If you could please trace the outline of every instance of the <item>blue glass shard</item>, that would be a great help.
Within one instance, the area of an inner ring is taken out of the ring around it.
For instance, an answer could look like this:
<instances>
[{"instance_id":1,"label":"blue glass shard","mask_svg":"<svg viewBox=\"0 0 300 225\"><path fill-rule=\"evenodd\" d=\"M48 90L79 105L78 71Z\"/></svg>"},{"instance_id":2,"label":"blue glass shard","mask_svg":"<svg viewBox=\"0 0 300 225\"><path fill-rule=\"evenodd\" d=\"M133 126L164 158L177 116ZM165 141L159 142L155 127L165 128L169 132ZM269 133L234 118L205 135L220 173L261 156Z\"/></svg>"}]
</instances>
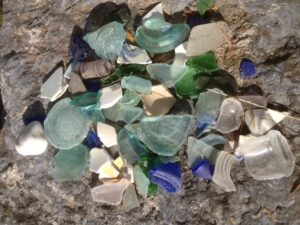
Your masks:
<instances>
[{"instance_id":1,"label":"blue glass shard","mask_svg":"<svg viewBox=\"0 0 300 225\"><path fill-rule=\"evenodd\" d=\"M86 86L88 91L91 92L96 93L100 90L101 84L100 86L100 81L96 80L89 80L87 81L86 82Z\"/></svg>"},{"instance_id":2,"label":"blue glass shard","mask_svg":"<svg viewBox=\"0 0 300 225\"><path fill-rule=\"evenodd\" d=\"M71 40L69 52L70 57L75 61L80 62L84 62L88 57L91 53L91 49L88 43L85 41L80 37L76 35L72 35Z\"/></svg>"},{"instance_id":3,"label":"blue glass shard","mask_svg":"<svg viewBox=\"0 0 300 225\"><path fill-rule=\"evenodd\" d=\"M91 149L94 148L98 148L102 146L103 145L100 139L96 133L92 131L89 131L88 134L83 143L85 145Z\"/></svg>"},{"instance_id":4,"label":"blue glass shard","mask_svg":"<svg viewBox=\"0 0 300 225\"><path fill-rule=\"evenodd\" d=\"M247 79L252 78L256 76L256 67L254 63L249 59L243 59L240 66L241 75L243 79Z\"/></svg>"},{"instance_id":5,"label":"blue glass shard","mask_svg":"<svg viewBox=\"0 0 300 225\"><path fill-rule=\"evenodd\" d=\"M211 180L214 172L214 166L208 161L210 160L205 159L196 163L196 164L192 169L192 171L194 175L204 179L208 179Z\"/></svg>"}]
</instances>

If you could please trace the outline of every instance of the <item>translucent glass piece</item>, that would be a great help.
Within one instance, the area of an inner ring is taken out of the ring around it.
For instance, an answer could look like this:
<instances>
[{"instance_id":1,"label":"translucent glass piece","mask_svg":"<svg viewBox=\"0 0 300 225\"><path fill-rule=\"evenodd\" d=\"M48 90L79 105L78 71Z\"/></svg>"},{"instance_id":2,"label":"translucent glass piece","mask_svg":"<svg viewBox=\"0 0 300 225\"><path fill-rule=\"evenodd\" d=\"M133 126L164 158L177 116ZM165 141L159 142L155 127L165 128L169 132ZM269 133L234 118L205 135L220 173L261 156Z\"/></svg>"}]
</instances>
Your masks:
<instances>
[{"instance_id":1,"label":"translucent glass piece","mask_svg":"<svg viewBox=\"0 0 300 225\"><path fill-rule=\"evenodd\" d=\"M123 204L125 211L130 211L132 209L139 207L140 205L135 188L136 187L132 184L130 184L126 190L124 194L123 200Z\"/></svg>"},{"instance_id":2,"label":"translucent glass piece","mask_svg":"<svg viewBox=\"0 0 300 225\"><path fill-rule=\"evenodd\" d=\"M131 91L147 95L148 94L150 94L152 85L151 81L134 76L125 76L127 77L123 77L121 83L122 88L127 89Z\"/></svg>"},{"instance_id":3,"label":"translucent glass piece","mask_svg":"<svg viewBox=\"0 0 300 225\"><path fill-rule=\"evenodd\" d=\"M142 142L145 143L150 150L159 155L166 156L171 156L175 155L182 145L186 140L194 125L194 119L192 116L188 115L179 116L175 115L168 115L166 116L152 117L144 118L139 124L137 131L139 137Z\"/></svg>"},{"instance_id":4,"label":"translucent glass piece","mask_svg":"<svg viewBox=\"0 0 300 225\"><path fill-rule=\"evenodd\" d=\"M80 110L83 116L90 120L94 122L101 122L105 121L104 114L103 116L100 104L92 104L94 105L84 106L80 107Z\"/></svg>"},{"instance_id":5,"label":"translucent glass piece","mask_svg":"<svg viewBox=\"0 0 300 225\"><path fill-rule=\"evenodd\" d=\"M223 133L229 133L233 131L238 130L243 120L244 114L243 108L240 102L237 100L233 98L228 98L223 101L221 108L220 114L216 123L215 128L215 129L220 131Z\"/></svg>"},{"instance_id":6,"label":"translucent glass piece","mask_svg":"<svg viewBox=\"0 0 300 225\"><path fill-rule=\"evenodd\" d=\"M130 132L127 129L123 129L119 132L118 137L118 143L120 148L120 152L123 154L128 163L133 165L134 164L139 160L139 157L148 153L148 151L146 148L140 141L136 135Z\"/></svg>"},{"instance_id":7,"label":"translucent glass piece","mask_svg":"<svg viewBox=\"0 0 300 225\"><path fill-rule=\"evenodd\" d=\"M142 98L142 97L134 92L127 90L126 90L124 95L120 101L120 104L130 106L134 106L138 105Z\"/></svg>"},{"instance_id":8,"label":"translucent glass piece","mask_svg":"<svg viewBox=\"0 0 300 225\"><path fill-rule=\"evenodd\" d=\"M69 149L77 145L82 142L87 135L89 130L90 124L88 119L83 116L79 108L71 104L71 99L66 98L56 103L50 111L44 123L45 127L45 133L47 138L51 145L59 149Z\"/></svg>"},{"instance_id":9,"label":"translucent glass piece","mask_svg":"<svg viewBox=\"0 0 300 225\"><path fill-rule=\"evenodd\" d=\"M101 58L107 59L110 60L116 59L120 52L121 52L125 38L125 32L122 24L117 22L111 22L101 27L97 30L91 33L89 33L84 36L84 40L89 44L91 48L95 50L96 54Z\"/></svg>"},{"instance_id":10,"label":"translucent glass piece","mask_svg":"<svg viewBox=\"0 0 300 225\"><path fill-rule=\"evenodd\" d=\"M184 41L188 35L190 31L189 25L183 24L170 24L158 18L151 18L146 21L143 25L138 28L135 34L138 45L144 49L152 53L161 53L170 51L174 49Z\"/></svg>"},{"instance_id":11,"label":"translucent glass piece","mask_svg":"<svg viewBox=\"0 0 300 225\"><path fill-rule=\"evenodd\" d=\"M148 64L152 63L151 59L149 58L148 53L144 50L136 46L125 43L124 44L122 50L117 60L117 63L122 64Z\"/></svg>"},{"instance_id":12,"label":"translucent glass piece","mask_svg":"<svg viewBox=\"0 0 300 225\"><path fill-rule=\"evenodd\" d=\"M184 42L184 43L175 48L175 55L173 63L173 65L175 64L184 65L188 57L186 55L187 42Z\"/></svg>"},{"instance_id":13,"label":"translucent glass piece","mask_svg":"<svg viewBox=\"0 0 300 225\"><path fill-rule=\"evenodd\" d=\"M142 21L143 23L152 18L157 18L163 20L164 20L163 10L162 7L162 3L157 4L154 8L153 8L143 17Z\"/></svg>"},{"instance_id":14,"label":"translucent glass piece","mask_svg":"<svg viewBox=\"0 0 300 225\"><path fill-rule=\"evenodd\" d=\"M209 52L198 56L193 56L189 58L186 62L186 64L187 66L195 68L199 70L199 72L212 72L218 70L219 68L215 55L213 52Z\"/></svg>"},{"instance_id":15,"label":"translucent glass piece","mask_svg":"<svg viewBox=\"0 0 300 225\"><path fill-rule=\"evenodd\" d=\"M91 193L93 201L104 203L111 205L118 205L121 203L123 196L124 191L126 190L130 183L127 179L122 179L116 182L112 182L108 181L101 185L93 188L91 189Z\"/></svg>"},{"instance_id":16,"label":"translucent glass piece","mask_svg":"<svg viewBox=\"0 0 300 225\"><path fill-rule=\"evenodd\" d=\"M109 154L103 149L96 148L92 148L90 152L90 168L89 166L90 171L95 172L93 173L98 173L100 172L100 168L105 164L110 162L111 158Z\"/></svg>"},{"instance_id":17,"label":"translucent glass piece","mask_svg":"<svg viewBox=\"0 0 300 225\"><path fill-rule=\"evenodd\" d=\"M188 164L191 168L192 167L199 161L204 159L208 159L212 164L215 164L217 156L218 156L219 152L219 150L201 140L191 137L189 137L188 140L187 154L188 156Z\"/></svg>"},{"instance_id":18,"label":"translucent glass piece","mask_svg":"<svg viewBox=\"0 0 300 225\"><path fill-rule=\"evenodd\" d=\"M68 88L69 92L73 94L77 93L86 92L87 90L80 77L78 74L75 73L71 76Z\"/></svg>"},{"instance_id":19,"label":"translucent glass piece","mask_svg":"<svg viewBox=\"0 0 300 225\"><path fill-rule=\"evenodd\" d=\"M255 135L260 136L258 135L263 135L274 126L285 118L285 116L283 113L277 112L273 110L259 109L247 109L245 113L245 122L247 125L252 134Z\"/></svg>"},{"instance_id":20,"label":"translucent glass piece","mask_svg":"<svg viewBox=\"0 0 300 225\"><path fill-rule=\"evenodd\" d=\"M102 109L107 108L109 108L115 105L122 97L122 89L120 84L118 83L104 88L102 89L101 90L102 96L101 94L100 100L100 104Z\"/></svg>"},{"instance_id":21,"label":"translucent glass piece","mask_svg":"<svg viewBox=\"0 0 300 225\"><path fill-rule=\"evenodd\" d=\"M223 145L228 142L223 136L216 134L210 134L206 136L202 138L201 137L201 141L205 142L207 144L212 146Z\"/></svg>"},{"instance_id":22,"label":"translucent glass piece","mask_svg":"<svg viewBox=\"0 0 300 225\"><path fill-rule=\"evenodd\" d=\"M94 61L83 63L80 64L80 72L83 78L86 79L99 78L107 76L112 72L112 66L110 62L106 60L96 60Z\"/></svg>"},{"instance_id":23,"label":"translucent glass piece","mask_svg":"<svg viewBox=\"0 0 300 225\"><path fill-rule=\"evenodd\" d=\"M186 66L177 64L170 65L165 63L154 63L156 64L151 64L146 67L148 73L152 79L155 79L162 83L165 87L171 87L175 85L183 76L186 70L187 70Z\"/></svg>"},{"instance_id":24,"label":"translucent glass piece","mask_svg":"<svg viewBox=\"0 0 300 225\"><path fill-rule=\"evenodd\" d=\"M289 177L292 173L294 169L295 163L295 158L286 139L280 132L275 130L270 130L266 135L258 137L254 137L247 141L241 144L236 150L236 154L244 158L247 170L252 177L258 180L262 180L277 179L284 177Z\"/></svg>"},{"instance_id":25,"label":"translucent glass piece","mask_svg":"<svg viewBox=\"0 0 300 225\"><path fill-rule=\"evenodd\" d=\"M117 145L117 136L116 129L112 126L105 123L100 123L102 122L98 123L97 124L97 133L103 143L106 147L110 147L116 145Z\"/></svg>"},{"instance_id":26,"label":"translucent glass piece","mask_svg":"<svg viewBox=\"0 0 300 225\"><path fill-rule=\"evenodd\" d=\"M267 98L263 96L257 95L248 95L246 96L239 96L238 99L242 101L240 101L244 109L255 108L257 108L257 106L255 105L266 107L267 105ZM255 103L253 104L250 103Z\"/></svg>"},{"instance_id":27,"label":"translucent glass piece","mask_svg":"<svg viewBox=\"0 0 300 225\"><path fill-rule=\"evenodd\" d=\"M88 148L85 146L80 144L70 149L66 150L60 150L55 156L53 161L53 165L52 174L55 180L61 181L65 181L78 180L85 172L89 165L89 155Z\"/></svg>"},{"instance_id":28,"label":"translucent glass piece","mask_svg":"<svg viewBox=\"0 0 300 225\"><path fill-rule=\"evenodd\" d=\"M75 105L76 106L87 106L91 105L96 104L99 102L101 95L101 93L100 92L96 93L90 92L86 92L86 93L73 97L71 104Z\"/></svg>"},{"instance_id":29,"label":"translucent glass piece","mask_svg":"<svg viewBox=\"0 0 300 225\"><path fill-rule=\"evenodd\" d=\"M147 177L143 172L140 166L136 165L134 168L133 172L134 174L134 178L136 185L137 190L140 195L145 198L147 197L149 185L150 185L150 181Z\"/></svg>"},{"instance_id":30,"label":"translucent glass piece","mask_svg":"<svg viewBox=\"0 0 300 225\"><path fill-rule=\"evenodd\" d=\"M211 91L205 91L207 92L203 92L199 95L198 100L195 107L195 116L197 120L203 123L209 122L211 119L211 117L214 121L218 116L219 115L222 103L225 98L225 96L216 93ZM217 89L212 89L214 90L223 93L221 90Z\"/></svg>"},{"instance_id":31,"label":"translucent glass piece","mask_svg":"<svg viewBox=\"0 0 300 225\"><path fill-rule=\"evenodd\" d=\"M216 0L196 0L196 3L199 14L203 16L205 13L207 11L212 7L215 1Z\"/></svg>"},{"instance_id":32,"label":"translucent glass piece","mask_svg":"<svg viewBox=\"0 0 300 225\"><path fill-rule=\"evenodd\" d=\"M212 178L213 182L215 183L225 191L227 192L236 191L236 188L232 180L230 175L231 171L232 168L237 161L237 159L235 156L228 153L224 151L221 151L217 158L217 160L215 164L215 169L214 174Z\"/></svg>"}]
</instances>

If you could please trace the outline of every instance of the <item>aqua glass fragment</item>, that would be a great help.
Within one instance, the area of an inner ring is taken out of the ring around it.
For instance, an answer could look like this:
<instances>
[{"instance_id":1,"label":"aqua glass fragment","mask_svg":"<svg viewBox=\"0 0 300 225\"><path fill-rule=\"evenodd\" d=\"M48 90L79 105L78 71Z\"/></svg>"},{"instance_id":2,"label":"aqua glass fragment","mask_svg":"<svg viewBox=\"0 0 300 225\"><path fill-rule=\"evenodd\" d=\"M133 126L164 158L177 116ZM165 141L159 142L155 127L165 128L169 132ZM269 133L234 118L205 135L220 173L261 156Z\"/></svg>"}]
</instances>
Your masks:
<instances>
[{"instance_id":1,"label":"aqua glass fragment","mask_svg":"<svg viewBox=\"0 0 300 225\"><path fill-rule=\"evenodd\" d=\"M151 89L152 85L151 81L139 77L133 76L125 76L127 77L123 77L121 83L122 88L127 89L134 92L147 95L151 93Z\"/></svg>"},{"instance_id":2,"label":"aqua glass fragment","mask_svg":"<svg viewBox=\"0 0 300 225\"><path fill-rule=\"evenodd\" d=\"M128 163L133 165L134 164L138 161L139 157L148 153L148 151L146 147L143 143L141 143L137 136L126 129L123 129L119 132L118 137L118 142L120 149L120 151L124 156Z\"/></svg>"},{"instance_id":3,"label":"aqua glass fragment","mask_svg":"<svg viewBox=\"0 0 300 225\"><path fill-rule=\"evenodd\" d=\"M225 92L218 89L212 89L213 91L209 91L203 92L199 95L198 100L195 107L195 116L198 122L205 123L211 122L211 120L215 121L215 120L218 116L219 115L222 103L225 98L226 97L221 94ZM214 91L219 92L220 94L213 92Z\"/></svg>"},{"instance_id":4,"label":"aqua glass fragment","mask_svg":"<svg viewBox=\"0 0 300 225\"><path fill-rule=\"evenodd\" d=\"M71 104L75 105L76 106L87 106L91 105L96 104L99 102L101 96L101 92L93 93L95 92L86 92L86 93L73 97Z\"/></svg>"},{"instance_id":5,"label":"aqua glass fragment","mask_svg":"<svg viewBox=\"0 0 300 225\"><path fill-rule=\"evenodd\" d=\"M150 181L146 175L144 173L141 168L137 165L136 165L133 170L134 178L136 185L137 190L140 195L145 198L147 197L149 185L150 185Z\"/></svg>"},{"instance_id":6,"label":"aqua glass fragment","mask_svg":"<svg viewBox=\"0 0 300 225\"><path fill-rule=\"evenodd\" d=\"M190 57L186 62L186 64L187 66L195 68L199 70L199 72L210 72L215 71L219 69L217 61L214 53L212 52L208 52L210 53L202 54L204 55L194 56Z\"/></svg>"},{"instance_id":7,"label":"aqua glass fragment","mask_svg":"<svg viewBox=\"0 0 300 225\"><path fill-rule=\"evenodd\" d=\"M90 120L94 122L101 122L105 121L105 118L102 112L102 110L100 104L94 104L92 105L79 107L81 112L83 116Z\"/></svg>"},{"instance_id":8,"label":"aqua glass fragment","mask_svg":"<svg viewBox=\"0 0 300 225\"><path fill-rule=\"evenodd\" d=\"M110 22L97 30L91 33L89 33L84 36L84 40L89 44L92 49L94 49L97 55L98 56L104 59L112 60L117 58L121 51L125 40L125 32L122 24L117 22Z\"/></svg>"},{"instance_id":9,"label":"aqua glass fragment","mask_svg":"<svg viewBox=\"0 0 300 225\"><path fill-rule=\"evenodd\" d=\"M70 149L61 151L61 149L55 156L53 162L52 174L55 180L61 181L65 181L78 180L85 172L89 166L89 152L87 147L81 144L79 145L74 147Z\"/></svg>"},{"instance_id":10,"label":"aqua glass fragment","mask_svg":"<svg viewBox=\"0 0 300 225\"><path fill-rule=\"evenodd\" d=\"M187 69L185 65L181 65L177 64L170 65L165 63L154 63L156 64L151 64L146 67L148 73L152 79L155 79L162 83L165 87L171 87L175 85L179 80L181 80L185 73Z\"/></svg>"},{"instance_id":11,"label":"aqua glass fragment","mask_svg":"<svg viewBox=\"0 0 300 225\"><path fill-rule=\"evenodd\" d=\"M214 146L223 145L228 142L223 136L216 134L210 134L200 139L203 142L209 145Z\"/></svg>"},{"instance_id":12,"label":"aqua glass fragment","mask_svg":"<svg viewBox=\"0 0 300 225\"><path fill-rule=\"evenodd\" d=\"M69 149L79 144L84 140L88 133L90 126L89 120L83 116L79 108L71 104L71 98L66 98L56 103L50 111L44 123L45 127L45 133L48 140L50 144L59 149Z\"/></svg>"},{"instance_id":13,"label":"aqua glass fragment","mask_svg":"<svg viewBox=\"0 0 300 225\"><path fill-rule=\"evenodd\" d=\"M139 207L140 205L136 192L135 187L133 184L130 184L128 188L126 190L123 197L123 204L125 211L130 211L132 209Z\"/></svg>"},{"instance_id":14,"label":"aqua glass fragment","mask_svg":"<svg viewBox=\"0 0 300 225\"><path fill-rule=\"evenodd\" d=\"M140 97L142 96L140 96L134 92L127 90L126 90L124 95L120 101L120 104L130 106L134 106L138 105L142 98Z\"/></svg>"},{"instance_id":15,"label":"aqua glass fragment","mask_svg":"<svg viewBox=\"0 0 300 225\"><path fill-rule=\"evenodd\" d=\"M137 131L139 137L142 142L145 143L150 150L159 155L166 156L171 156L175 155L182 145L186 140L193 127L195 122L193 117L189 115L178 116L176 115L168 115L166 116L152 117L144 118L139 124Z\"/></svg>"},{"instance_id":16,"label":"aqua glass fragment","mask_svg":"<svg viewBox=\"0 0 300 225\"><path fill-rule=\"evenodd\" d=\"M151 53L162 53L170 51L174 49L184 41L188 35L190 31L189 25L183 24L176 24L174 25L166 22L158 18L150 18L142 25L138 28L135 34L136 40L139 46Z\"/></svg>"},{"instance_id":17,"label":"aqua glass fragment","mask_svg":"<svg viewBox=\"0 0 300 225\"><path fill-rule=\"evenodd\" d=\"M104 117L112 121L116 122L120 121L124 121L126 123L132 123L143 118L144 114L144 110L138 107L134 107L126 105L123 105L119 103L117 103L117 104L110 108L104 109L102 110Z\"/></svg>"},{"instance_id":18,"label":"aqua glass fragment","mask_svg":"<svg viewBox=\"0 0 300 225\"><path fill-rule=\"evenodd\" d=\"M196 99L198 96L200 92L200 90L197 85L198 74L198 70L197 69L188 67L188 68L183 75L182 79L181 79L176 83L175 88L177 95L178 95L184 98L191 99Z\"/></svg>"}]
</instances>

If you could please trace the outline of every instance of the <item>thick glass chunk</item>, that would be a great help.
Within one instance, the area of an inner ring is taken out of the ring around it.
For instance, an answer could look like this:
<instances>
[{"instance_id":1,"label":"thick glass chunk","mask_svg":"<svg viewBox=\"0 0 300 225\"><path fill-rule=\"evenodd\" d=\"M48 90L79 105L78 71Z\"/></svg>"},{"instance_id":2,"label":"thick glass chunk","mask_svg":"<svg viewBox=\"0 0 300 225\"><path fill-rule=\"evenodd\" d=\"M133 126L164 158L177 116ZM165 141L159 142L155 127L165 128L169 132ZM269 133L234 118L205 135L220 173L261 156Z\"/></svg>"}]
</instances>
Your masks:
<instances>
[{"instance_id":1,"label":"thick glass chunk","mask_svg":"<svg viewBox=\"0 0 300 225\"><path fill-rule=\"evenodd\" d=\"M147 95L151 93L151 89L152 85L151 81L139 77L133 76L125 76L127 77L123 77L121 83L122 88L127 89L134 92Z\"/></svg>"}]
</instances>

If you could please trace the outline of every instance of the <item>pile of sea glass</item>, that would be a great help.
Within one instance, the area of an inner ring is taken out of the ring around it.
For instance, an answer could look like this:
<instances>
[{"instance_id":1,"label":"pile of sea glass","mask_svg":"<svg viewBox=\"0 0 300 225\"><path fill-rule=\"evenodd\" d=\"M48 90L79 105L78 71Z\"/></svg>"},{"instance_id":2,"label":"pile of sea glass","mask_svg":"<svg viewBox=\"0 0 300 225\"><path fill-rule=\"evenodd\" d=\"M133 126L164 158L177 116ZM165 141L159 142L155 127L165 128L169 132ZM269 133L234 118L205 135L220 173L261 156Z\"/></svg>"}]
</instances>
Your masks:
<instances>
[{"instance_id":1,"label":"pile of sea glass","mask_svg":"<svg viewBox=\"0 0 300 225\"><path fill-rule=\"evenodd\" d=\"M16 150L23 155L40 155L48 149L48 143L58 150L53 159L51 171L54 178L59 182L79 180L88 170L99 177L97 185L91 188L91 194L94 201L115 205L122 203L126 211L139 206L138 194L144 198L155 195L158 187L169 193L175 194L182 192L182 181L181 166L186 162L178 154L187 155L187 163L194 175L206 181L210 180L226 192L236 191L236 187L230 176L233 166L239 166L243 160L247 170L252 177L257 180L276 179L290 176L294 170L295 159L286 139L279 131L271 129L285 117L284 113L266 108L268 100L256 88L250 87L243 91L238 90L234 78L224 71L219 69L214 51L221 46L231 37L230 30L225 22L215 22L200 24L204 21L184 24L171 24L165 21L160 3L144 16L141 24L136 30L134 35L129 37L120 22L112 21L81 37L77 35L71 36L70 56L72 60L65 72L61 66L42 84L40 96L54 103L44 121L41 115L35 115L27 122L17 141ZM251 60L245 58L241 63L241 79L250 79L256 76L255 66ZM240 133L246 127L247 132ZM165 56L171 60L164 60Z\"/></svg>"}]
</instances>

